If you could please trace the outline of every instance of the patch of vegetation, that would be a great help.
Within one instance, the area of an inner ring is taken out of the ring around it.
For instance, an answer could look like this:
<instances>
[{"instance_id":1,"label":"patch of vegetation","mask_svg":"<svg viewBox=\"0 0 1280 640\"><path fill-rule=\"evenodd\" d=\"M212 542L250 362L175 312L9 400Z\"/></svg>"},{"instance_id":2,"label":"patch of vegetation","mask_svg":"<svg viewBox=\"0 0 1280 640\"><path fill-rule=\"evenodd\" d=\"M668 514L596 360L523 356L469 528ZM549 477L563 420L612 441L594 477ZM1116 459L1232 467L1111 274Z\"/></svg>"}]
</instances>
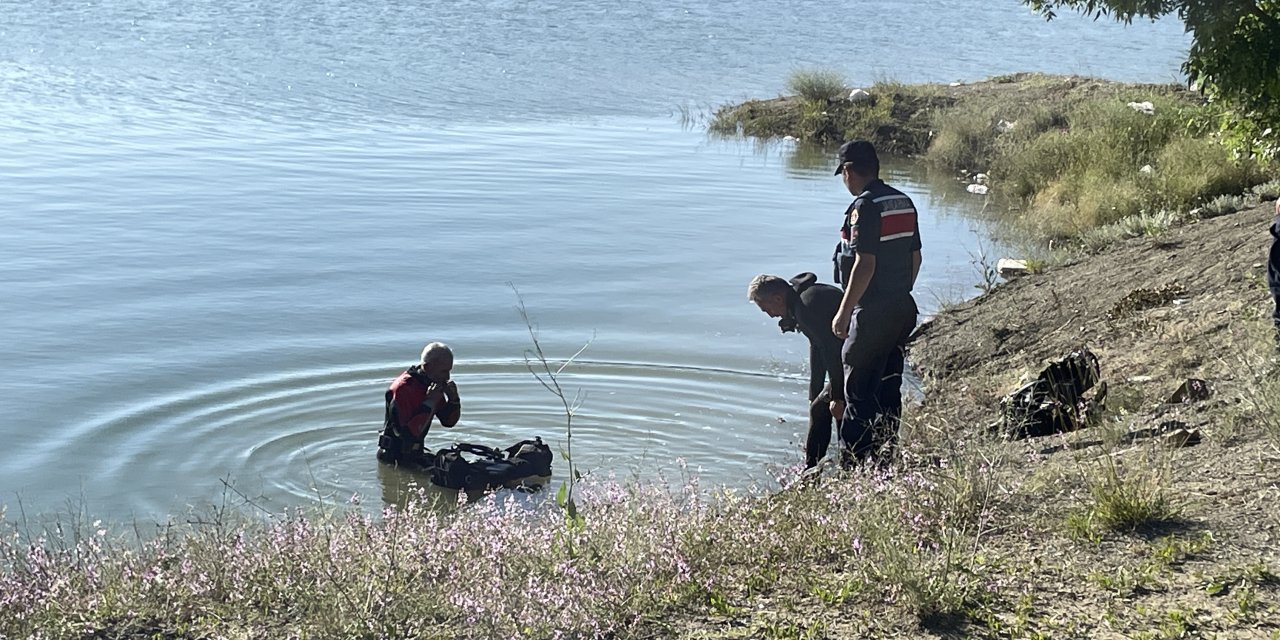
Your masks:
<instances>
[{"instance_id":1,"label":"patch of vegetation","mask_svg":"<svg viewBox=\"0 0 1280 640\"><path fill-rule=\"evenodd\" d=\"M787 83L787 88L794 94L799 96L804 100L815 103L826 103L841 98L848 92L843 74L833 70L815 69L805 69L793 72Z\"/></svg>"},{"instance_id":2,"label":"patch of vegetation","mask_svg":"<svg viewBox=\"0 0 1280 640\"><path fill-rule=\"evenodd\" d=\"M1208 125L1213 109L1167 87L1131 87L1094 83L1056 86L1062 98L1051 102L1023 102L1016 92L971 104L936 117L937 134L925 157L932 165L951 170L980 170L990 174L992 190L1009 204L1007 219L1045 239L1076 238L1093 229L1139 216L1157 216L1164 212L1185 211L1216 195L1241 192L1263 180L1262 170L1253 160L1237 159L1213 137Z\"/></svg>"},{"instance_id":3,"label":"patch of vegetation","mask_svg":"<svg viewBox=\"0 0 1280 640\"><path fill-rule=\"evenodd\" d=\"M1106 16L1126 24L1137 18L1153 20L1170 15L1176 16L1184 25L1192 40L1183 68L1192 86L1198 86L1211 100L1229 106L1221 114L1218 125L1229 145L1249 155L1257 154L1272 157L1280 152L1276 128L1280 128L1280 88L1277 71L1280 64L1280 22L1274 4L1250 2L1204 2L1197 0L1172 0L1161 2L1133 2L1129 0L1022 0L1051 21L1059 10L1075 11L1098 18Z\"/></svg>"},{"instance_id":4,"label":"patch of vegetation","mask_svg":"<svg viewBox=\"0 0 1280 640\"><path fill-rule=\"evenodd\" d=\"M1260 330L1246 331L1244 344L1250 345L1237 358L1237 364L1248 377L1248 384L1240 385L1236 421L1248 422L1260 429L1276 448L1280 448L1280 356L1280 337L1267 318L1257 325L1265 325Z\"/></svg>"},{"instance_id":5,"label":"patch of vegetation","mask_svg":"<svg viewBox=\"0 0 1280 640\"><path fill-rule=\"evenodd\" d=\"M881 150L892 154L921 156L936 169L965 174L988 173L991 191L1005 206L996 208L996 216L1043 241L1062 240L1080 241L1094 230L1134 219L1138 221L1083 241L1087 246L1126 237L1135 231L1148 236L1194 216L1189 211L1225 194L1241 194L1268 178L1259 162L1234 154L1216 134L1222 108L1173 85L1130 85L1075 77L1017 74L968 85L906 85L882 81L867 89L871 97L857 102L810 86L824 84L807 78L802 84L810 97L782 98L723 107L713 116L713 132L761 137L792 136L800 140L829 144L855 138L871 140ZM1221 203L1197 211L1211 216L1224 209ZM1280 196L1280 186L1272 185L1262 193Z\"/></svg>"},{"instance_id":6,"label":"patch of vegetation","mask_svg":"<svg viewBox=\"0 0 1280 640\"><path fill-rule=\"evenodd\" d=\"M1280 199L1280 180L1271 180L1267 182L1256 186L1251 191L1259 200L1266 201L1271 201Z\"/></svg>"},{"instance_id":7,"label":"patch of vegetation","mask_svg":"<svg viewBox=\"0 0 1280 640\"><path fill-rule=\"evenodd\" d=\"M844 577L824 597L866 606L889 604L917 616L962 610L981 591L983 568L972 556L995 505L981 460L956 460L946 468L837 474L766 498L698 492L696 480L682 489L601 482L580 485L573 518L552 500L530 510L491 497L446 516L424 500L373 518L356 507L331 514L298 514L266 519L197 516L177 534L129 540L95 527L58 539L8 523L0 541L0 637L115 637L133 632L203 637L455 637L482 638L627 637L634 628L676 611L729 619L741 614L749 602L808 576L814 567L829 567ZM773 629L774 637L817 637L823 626L783 624Z\"/></svg>"},{"instance_id":8,"label":"patch of vegetation","mask_svg":"<svg viewBox=\"0 0 1280 640\"><path fill-rule=\"evenodd\" d=\"M879 82L869 88L870 98L863 101L848 100L842 81L839 94L832 95L835 82L828 82L825 88L832 90L805 89L809 93L771 100L755 100L736 105L727 105L716 111L709 126L710 131L722 135L742 135L760 138L791 136L805 142L833 145L848 139L859 138L871 140L884 152L902 155L915 155L923 152L932 136L930 115L935 109L952 104L955 100L947 96L938 88L930 85L904 85L893 82ZM805 87L824 84L806 80Z\"/></svg>"},{"instance_id":9,"label":"patch of vegetation","mask_svg":"<svg viewBox=\"0 0 1280 640\"><path fill-rule=\"evenodd\" d=\"M1103 530L1113 532L1129 532L1170 522L1178 516L1179 511L1169 498L1167 491L1168 481L1155 465L1145 468L1124 468L1110 453L1104 453L1094 462L1085 466L1084 482L1088 492L1089 500L1082 509L1072 514L1068 521L1068 527L1076 537L1094 538L1094 533Z\"/></svg>"}]
</instances>

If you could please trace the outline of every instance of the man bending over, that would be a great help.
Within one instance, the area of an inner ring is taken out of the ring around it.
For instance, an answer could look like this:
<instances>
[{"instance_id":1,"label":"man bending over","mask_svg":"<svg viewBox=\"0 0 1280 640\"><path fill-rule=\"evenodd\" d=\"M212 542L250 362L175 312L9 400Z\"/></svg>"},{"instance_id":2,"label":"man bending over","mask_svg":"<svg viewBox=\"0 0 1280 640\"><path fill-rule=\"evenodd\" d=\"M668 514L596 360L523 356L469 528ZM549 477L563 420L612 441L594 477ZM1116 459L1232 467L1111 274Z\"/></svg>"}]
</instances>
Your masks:
<instances>
[{"instance_id":1,"label":"man bending over","mask_svg":"<svg viewBox=\"0 0 1280 640\"><path fill-rule=\"evenodd\" d=\"M841 357L842 341L832 333L831 326L844 295L838 287L816 283L816 275L803 272L788 282L774 275L758 275L749 285L748 298L772 318L780 318L779 326L783 332L800 330L810 342L810 367L809 402L810 425L805 448L806 468L812 468L825 456L831 440L833 416L838 419L844 412L843 392L844 378Z\"/></svg>"}]
</instances>

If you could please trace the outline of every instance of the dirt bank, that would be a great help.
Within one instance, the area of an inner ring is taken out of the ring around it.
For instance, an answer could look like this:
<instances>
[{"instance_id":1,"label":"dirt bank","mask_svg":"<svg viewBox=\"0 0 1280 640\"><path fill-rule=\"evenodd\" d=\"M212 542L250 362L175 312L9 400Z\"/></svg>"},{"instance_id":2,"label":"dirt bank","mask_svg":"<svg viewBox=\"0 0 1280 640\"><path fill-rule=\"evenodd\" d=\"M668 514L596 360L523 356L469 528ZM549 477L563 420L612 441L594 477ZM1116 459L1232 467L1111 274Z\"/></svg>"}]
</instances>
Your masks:
<instances>
[{"instance_id":1,"label":"dirt bank","mask_svg":"<svg viewBox=\"0 0 1280 640\"><path fill-rule=\"evenodd\" d=\"M911 356L927 380L927 401L915 414L916 425L948 425L951 438L971 438L999 416L998 399L1050 359L1083 345L1097 353L1111 394L1101 425L1071 434L1010 443L1026 456L1025 476L1043 479L1043 485L1026 495L1025 507L993 543L1027 564L1025 574L1012 580L1052 597L1037 599L1038 629L1106 637L1277 637L1280 558L1280 399L1275 398L1277 370L1269 318L1272 301L1264 279L1272 206L1268 203L1248 210L1175 228L1160 236L1123 242L1102 253L1004 284L988 294L944 311L921 329ZM1067 541L1072 507L1098 498L1096 475L1113 462L1155 480L1147 486L1133 486L1139 495L1163 494L1180 509L1178 518L1145 533L1104 537L1086 544ZM1149 539L1204 539L1204 547L1145 577L1152 565ZM1209 380L1214 394L1206 401L1181 405L1165 402L1188 377ZM1197 429L1204 441L1198 446L1170 450L1162 434L1177 428ZM1222 580L1237 584L1235 597L1222 594ZM1251 570L1258 580L1243 578Z\"/></svg>"},{"instance_id":2,"label":"dirt bank","mask_svg":"<svg viewBox=\"0 0 1280 640\"><path fill-rule=\"evenodd\" d=\"M1160 400L1169 396L1183 379L1194 377L1214 381L1225 396L1234 386L1252 379L1241 367L1242 350L1250 349L1248 331L1264 324L1272 303L1265 279L1267 252L1271 239L1266 230L1273 216L1272 202L1251 209L1170 229L1162 235L1121 241L1099 255L1082 258L1002 284L988 294L949 308L920 329L912 353L915 363L930 381L930 406L975 421L991 418L998 396L1046 359L1063 355L1076 346L1089 346L1100 358L1105 379L1110 380L1117 397L1135 417Z\"/></svg>"}]
</instances>

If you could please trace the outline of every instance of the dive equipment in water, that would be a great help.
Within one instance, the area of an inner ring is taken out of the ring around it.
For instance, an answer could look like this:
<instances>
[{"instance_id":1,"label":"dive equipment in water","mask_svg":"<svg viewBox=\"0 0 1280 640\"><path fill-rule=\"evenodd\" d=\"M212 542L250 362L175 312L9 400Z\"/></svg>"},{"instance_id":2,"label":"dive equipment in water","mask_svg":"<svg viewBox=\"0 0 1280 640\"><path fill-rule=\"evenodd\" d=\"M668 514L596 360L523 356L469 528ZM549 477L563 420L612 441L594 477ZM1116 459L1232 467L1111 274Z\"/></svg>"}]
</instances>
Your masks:
<instances>
[{"instance_id":1,"label":"dive equipment in water","mask_svg":"<svg viewBox=\"0 0 1280 640\"><path fill-rule=\"evenodd\" d=\"M463 443L458 443L424 456L421 466L429 472L431 483L446 488L473 491L520 486L531 488L539 488L551 479L553 455L549 446L543 443L540 437L529 440L524 440L502 450L482 445Z\"/></svg>"}]
</instances>

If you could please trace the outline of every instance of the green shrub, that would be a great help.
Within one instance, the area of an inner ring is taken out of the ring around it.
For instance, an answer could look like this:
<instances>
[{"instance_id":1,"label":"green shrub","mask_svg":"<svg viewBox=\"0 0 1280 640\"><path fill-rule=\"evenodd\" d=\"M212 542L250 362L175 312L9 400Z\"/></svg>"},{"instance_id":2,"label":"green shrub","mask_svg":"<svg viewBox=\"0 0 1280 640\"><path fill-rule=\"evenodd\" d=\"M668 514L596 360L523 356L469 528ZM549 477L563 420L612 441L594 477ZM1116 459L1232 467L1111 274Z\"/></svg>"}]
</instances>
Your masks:
<instances>
[{"instance_id":1,"label":"green shrub","mask_svg":"<svg viewBox=\"0 0 1280 640\"><path fill-rule=\"evenodd\" d=\"M1225 147L1211 139L1183 137L1170 142L1156 159L1152 199L1167 208L1189 208L1220 195L1241 193L1265 179L1265 174L1255 161L1232 158Z\"/></svg>"},{"instance_id":2,"label":"green shrub","mask_svg":"<svg viewBox=\"0 0 1280 640\"><path fill-rule=\"evenodd\" d=\"M1096 463L1088 466L1084 478L1090 500L1085 509L1069 519L1068 526L1078 537L1086 523L1102 527L1112 531L1128 531L1173 520L1178 514L1178 510L1169 499L1167 493L1167 479L1158 469L1157 465L1139 469L1123 469L1118 461L1108 452L1104 452Z\"/></svg>"},{"instance_id":3,"label":"green shrub","mask_svg":"<svg viewBox=\"0 0 1280 640\"><path fill-rule=\"evenodd\" d=\"M1280 180L1271 180L1267 182L1256 186L1251 191L1262 200L1269 201L1280 199Z\"/></svg>"},{"instance_id":4,"label":"green shrub","mask_svg":"<svg viewBox=\"0 0 1280 640\"><path fill-rule=\"evenodd\" d=\"M1202 209L1201 216L1207 218L1231 214L1244 209L1246 205L1246 200L1243 196L1229 195L1221 195L1207 202Z\"/></svg>"},{"instance_id":5,"label":"green shrub","mask_svg":"<svg viewBox=\"0 0 1280 640\"><path fill-rule=\"evenodd\" d=\"M933 141L928 150L928 159L931 163L951 169L963 169L976 172L986 170L988 161L993 155L996 137L993 133L995 124L986 109L969 107L962 107L948 112L945 118L941 119Z\"/></svg>"},{"instance_id":6,"label":"green shrub","mask_svg":"<svg viewBox=\"0 0 1280 640\"><path fill-rule=\"evenodd\" d=\"M1092 229L1138 216L1128 230L1120 230L1119 236L1131 236L1134 228L1142 230L1136 235L1149 235L1181 220L1179 215L1159 213L1185 211L1219 194L1240 193L1264 178L1256 162L1234 159L1225 147L1205 135L1197 123L1201 107L1163 97L1106 95L1085 98L1061 111L1059 116L1047 111L1020 132L1021 123L993 144L990 165L996 191L1024 208L1020 218L1022 226L1045 238L1080 238ZM940 151L930 156L939 161L952 161L956 156L952 139L941 133L935 142ZM1153 116L1127 106L1129 101L1151 101L1156 108ZM969 149L982 149L980 145L970 144ZM1094 243L1104 236L1093 235Z\"/></svg>"},{"instance_id":7,"label":"green shrub","mask_svg":"<svg viewBox=\"0 0 1280 640\"><path fill-rule=\"evenodd\" d=\"M791 92L810 102L828 102L843 97L847 91L844 75L836 71L821 69L802 69L794 71L788 79L787 86Z\"/></svg>"},{"instance_id":8,"label":"green shrub","mask_svg":"<svg viewBox=\"0 0 1280 640\"><path fill-rule=\"evenodd\" d=\"M1218 129L1222 110L1175 86L1125 85L1083 78L1019 74L961 88L879 82L869 89L872 99L856 103L838 99L846 89L838 72L806 69L793 73L788 86L801 98L748 103L720 110L711 126L714 132L765 137L789 135L828 146L852 138L870 139L883 153L924 156L931 166L949 171L985 172L990 176L995 218L1021 227L1035 240L1068 240L1069 245L1097 246L1105 240L1157 233L1190 217L1184 214L1224 194L1239 194L1266 180L1266 173L1255 160L1238 158L1220 139ZM1255 193L1258 200L1280 197L1280 181ZM1094 234L1097 229L1137 216L1128 226ZM1154 107L1149 112L1129 106L1147 101Z\"/></svg>"}]
</instances>

